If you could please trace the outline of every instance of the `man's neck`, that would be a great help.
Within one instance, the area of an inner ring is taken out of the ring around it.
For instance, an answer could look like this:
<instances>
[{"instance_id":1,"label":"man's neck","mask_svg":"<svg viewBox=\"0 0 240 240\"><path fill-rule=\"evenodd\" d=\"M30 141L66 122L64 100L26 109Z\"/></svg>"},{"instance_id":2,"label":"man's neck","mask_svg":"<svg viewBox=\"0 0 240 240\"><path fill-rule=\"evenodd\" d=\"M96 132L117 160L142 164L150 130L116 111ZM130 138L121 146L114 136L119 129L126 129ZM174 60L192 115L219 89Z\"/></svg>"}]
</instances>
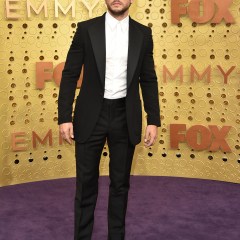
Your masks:
<instances>
[{"instance_id":1,"label":"man's neck","mask_svg":"<svg viewBox=\"0 0 240 240\"><path fill-rule=\"evenodd\" d=\"M109 11L107 12L113 17L119 21L123 20L125 18L129 15L129 11L124 12L122 15L116 15L112 13Z\"/></svg>"}]
</instances>

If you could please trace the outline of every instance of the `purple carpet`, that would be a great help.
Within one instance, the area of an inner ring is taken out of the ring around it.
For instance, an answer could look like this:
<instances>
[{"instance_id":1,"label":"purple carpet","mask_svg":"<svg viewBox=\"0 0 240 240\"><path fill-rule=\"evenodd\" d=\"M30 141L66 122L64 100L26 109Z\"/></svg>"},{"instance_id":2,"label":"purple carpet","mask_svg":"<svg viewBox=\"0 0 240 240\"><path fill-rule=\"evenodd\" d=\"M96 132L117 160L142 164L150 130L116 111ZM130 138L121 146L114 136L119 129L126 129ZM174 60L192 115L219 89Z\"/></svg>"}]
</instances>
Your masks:
<instances>
[{"instance_id":1,"label":"purple carpet","mask_svg":"<svg viewBox=\"0 0 240 240\"><path fill-rule=\"evenodd\" d=\"M126 224L126 240L240 240L240 185L231 183L194 179L167 177L148 177L132 176ZM0 240L73 240L73 207L75 184L75 179L63 179L30 183L0 188ZM95 223L93 236L93 240L107 240L107 219L106 214L108 190L108 177L100 177L99 184L99 194L97 206L95 214Z\"/></svg>"}]
</instances>

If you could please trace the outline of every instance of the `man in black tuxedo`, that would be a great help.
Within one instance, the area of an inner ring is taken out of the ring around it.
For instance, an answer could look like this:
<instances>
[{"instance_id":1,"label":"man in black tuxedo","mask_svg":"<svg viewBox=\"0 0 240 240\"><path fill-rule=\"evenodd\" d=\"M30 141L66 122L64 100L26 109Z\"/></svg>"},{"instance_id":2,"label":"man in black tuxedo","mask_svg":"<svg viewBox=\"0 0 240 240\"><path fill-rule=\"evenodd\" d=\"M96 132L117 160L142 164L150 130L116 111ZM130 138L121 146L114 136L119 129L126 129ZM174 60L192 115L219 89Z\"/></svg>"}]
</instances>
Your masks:
<instances>
[{"instance_id":1,"label":"man in black tuxedo","mask_svg":"<svg viewBox=\"0 0 240 240\"><path fill-rule=\"evenodd\" d=\"M148 147L153 145L157 137L157 128L160 124L158 89L157 77L154 69L153 52L153 45L151 29L135 21L129 17L128 13L132 0L105 0L108 10L104 15L84 22L79 22L78 26L68 53L61 81L58 103L59 116L58 121L62 137L71 144L73 138L75 142L76 168L75 223L75 240L90 240L94 221L94 212L98 191L99 163L104 145L107 139L110 154L109 173L110 178L108 212L108 240L123 240L125 236L125 222L131 165L135 147L141 140L142 124L142 106L139 91L139 84L141 88L145 111L147 115L147 125L143 144ZM80 92L77 98L72 122L72 106L74 99L77 82L84 64L83 80Z\"/></svg>"}]
</instances>

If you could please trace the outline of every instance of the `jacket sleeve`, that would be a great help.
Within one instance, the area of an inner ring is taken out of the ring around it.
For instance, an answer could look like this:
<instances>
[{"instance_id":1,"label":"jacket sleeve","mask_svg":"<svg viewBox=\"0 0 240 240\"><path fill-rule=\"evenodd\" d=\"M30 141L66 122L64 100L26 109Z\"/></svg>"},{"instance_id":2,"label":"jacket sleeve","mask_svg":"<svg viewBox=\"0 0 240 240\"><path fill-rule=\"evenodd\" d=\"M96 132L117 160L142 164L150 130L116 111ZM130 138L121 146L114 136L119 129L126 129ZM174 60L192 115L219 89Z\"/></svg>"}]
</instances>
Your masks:
<instances>
[{"instance_id":1,"label":"jacket sleeve","mask_svg":"<svg viewBox=\"0 0 240 240\"><path fill-rule=\"evenodd\" d=\"M143 99L144 105L144 109L147 114L147 125L151 125L161 126L160 117L159 96L158 91L158 85L157 78L154 65L153 52L153 45L152 32L150 28L147 28L147 32L145 36L146 45L146 49L141 69L140 78L140 83Z\"/></svg>"},{"instance_id":2,"label":"jacket sleeve","mask_svg":"<svg viewBox=\"0 0 240 240\"><path fill-rule=\"evenodd\" d=\"M58 100L58 124L60 124L68 122L72 122L72 107L75 95L76 87L80 76L83 63L84 59L84 51L83 38L81 25L79 22L77 29L68 52L64 68L62 74Z\"/></svg>"}]
</instances>

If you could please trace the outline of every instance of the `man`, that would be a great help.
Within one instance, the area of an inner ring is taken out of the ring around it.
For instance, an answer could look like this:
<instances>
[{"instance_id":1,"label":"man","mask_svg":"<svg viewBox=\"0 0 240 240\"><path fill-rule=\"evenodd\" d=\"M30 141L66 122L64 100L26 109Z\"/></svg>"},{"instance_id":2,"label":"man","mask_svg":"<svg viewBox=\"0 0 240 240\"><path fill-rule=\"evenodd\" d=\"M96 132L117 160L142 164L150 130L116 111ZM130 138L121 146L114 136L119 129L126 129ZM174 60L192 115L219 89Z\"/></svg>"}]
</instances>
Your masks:
<instances>
[{"instance_id":1,"label":"man","mask_svg":"<svg viewBox=\"0 0 240 240\"><path fill-rule=\"evenodd\" d=\"M94 218L94 212L98 191L99 163L103 147L107 139L110 154L109 173L110 181L108 211L108 240L123 240L125 236L125 220L131 165L135 147L141 140L142 116L141 102L139 92L139 83L141 87L145 110L147 114L147 126L145 136L145 146L148 147L153 145L157 137L157 127L160 126L158 88L152 53L153 49L151 29L131 19L128 15L132 0L105 0L108 10L104 15L87 21L78 23L78 27L69 50L62 76L58 103L60 132L65 140L70 143L75 139L76 171L75 224L75 240L91 240ZM83 80L80 92L77 98L74 112L73 125L72 122L72 107L77 81L84 64Z\"/></svg>"}]
</instances>

